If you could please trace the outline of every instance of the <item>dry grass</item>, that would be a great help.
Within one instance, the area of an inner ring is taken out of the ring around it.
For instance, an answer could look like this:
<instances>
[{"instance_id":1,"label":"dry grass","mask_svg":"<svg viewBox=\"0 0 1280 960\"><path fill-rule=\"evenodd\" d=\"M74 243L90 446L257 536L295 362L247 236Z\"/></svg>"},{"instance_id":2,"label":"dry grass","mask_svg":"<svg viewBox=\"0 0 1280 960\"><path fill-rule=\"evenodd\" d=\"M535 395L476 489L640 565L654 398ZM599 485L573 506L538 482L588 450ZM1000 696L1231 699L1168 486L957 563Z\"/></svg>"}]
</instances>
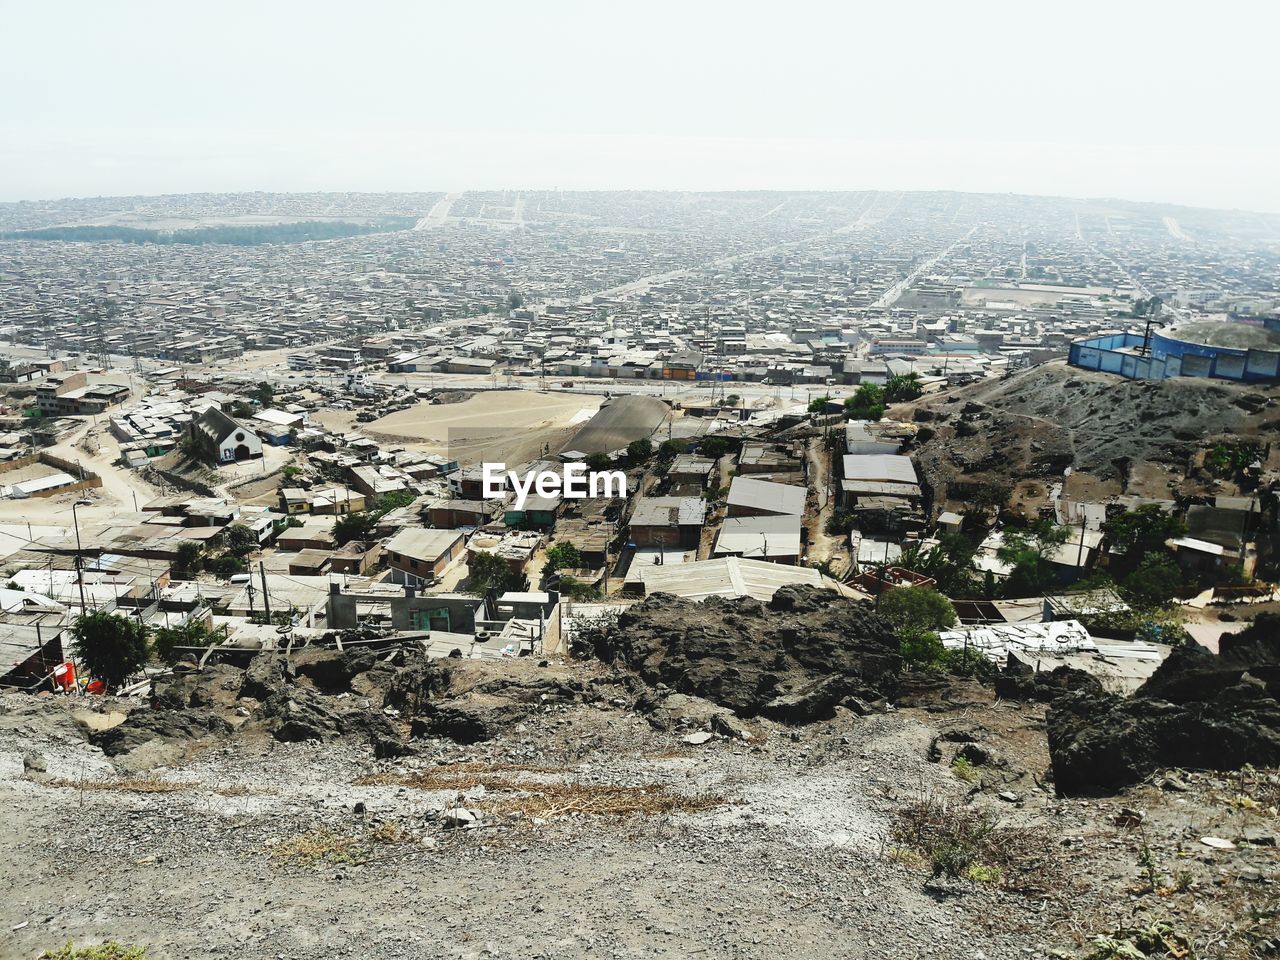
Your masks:
<instances>
[{"instance_id":1,"label":"dry grass","mask_svg":"<svg viewBox=\"0 0 1280 960\"><path fill-rule=\"evenodd\" d=\"M89 791L124 792L146 794L161 794L185 792L203 792L212 793L222 796L243 796L255 793L251 789L242 785L233 785L221 787L207 785L199 783L174 781L157 778L127 778L125 779L91 780L77 780L55 779L48 781L49 786L70 788Z\"/></svg>"},{"instance_id":2,"label":"dry grass","mask_svg":"<svg viewBox=\"0 0 1280 960\"><path fill-rule=\"evenodd\" d=\"M384 785L404 786L422 790L466 790L481 786L487 789L502 789L492 784L509 782L506 774L517 773L562 774L568 772L562 768L526 764L469 762L439 766L409 774L380 773L363 776L354 781L356 785Z\"/></svg>"},{"instance_id":3,"label":"dry grass","mask_svg":"<svg viewBox=\"0 0 1280 960\"><path fill-rule=\"evenodd\" d=\"M566 769L526 764L494 764L468 763L437 767L409 774L374 774L359 778L356 784L405 786L423 790L451 790L460 792L483 787L487 796L467 803L468 807L495 816L517 816L546 819L573 814L622 816L637 813L655 815L706 810L726 804L725 798L714 794L685 795L673 793L660 785L622 786L574 781L544 781L519 774L566 775Z\"/></svg>"},{"instance_id":4,"label":"dry grass","mask_svg":"<svg viewBox=\"0 0 1280 960\"><path fill-rule=\"evenodd\" d=\"M620 816L638 813L649 815L698 812L724 805L727 801L719 795L703 794L691 796L670 793L662 786L625 787L599 784L569 783L536 784L513 782L502 788L510 792L509 796L487 798L476 805L483 811L490 814L546 819L573 814L604 816Z\"/></svg>"},{"instance_id":5,"label":"dry grass","mask_svg":"<svg viewBox=\"0 0 1280 960\"><path fill-rule=\"evenodd\" d=\"M270 857L279 863L309 866L321 863L354 865L365 863L374 858L376 847L383 846L414 844L421 840L418 835L394 822L386 822L375 825L365 832L357 834L340 833L328 827L318 827L270 846Z\"/></svg>"},{"instance_id":6,"label":"dry grass","mask_svg":"<svg viewBox=\"0 0 1280 960\"><path fill-rule=\"evenodd\" d=\"M144 960L146 950L141 947L133 947L122 945L114 940L103 944L87 946L76 948L73 941L69 941L59 949L42 953L39 960Z\"/></svg>"},{"instance_id":7,"label":"dry grass","mask_svg":"<svg viewBox=\"0 0 1280 960\"><path fill-rule=\"evenodd\" d=\"M992 814L941 799L927 793L898 811L891 839L906 850L917 852L931 867L934 875L992 883L1012 891L1033 895L1064 892L1065 874L1045 831L1028 828L1000 827Z\"/></svg>"}]
</instances>

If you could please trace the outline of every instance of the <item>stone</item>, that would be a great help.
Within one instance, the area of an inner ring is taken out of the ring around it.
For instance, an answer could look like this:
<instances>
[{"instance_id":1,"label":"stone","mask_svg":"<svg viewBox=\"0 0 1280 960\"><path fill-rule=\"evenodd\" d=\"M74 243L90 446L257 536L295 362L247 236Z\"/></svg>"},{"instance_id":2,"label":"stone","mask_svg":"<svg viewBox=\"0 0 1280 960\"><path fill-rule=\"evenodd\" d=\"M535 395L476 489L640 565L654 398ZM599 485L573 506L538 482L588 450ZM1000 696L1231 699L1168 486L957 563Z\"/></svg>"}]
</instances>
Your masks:
<instances>
[{"instance_id":1,"label":"stone","mask_svg":"<svg viewBox=\"0 0 1280 960\"><path fill-rule=\"evenodd\" d=\"M688 745L701 745L706 743L712 739L713 734L706 731L699 731L685 736L681 738L682 742Z\"/></svg>"},{"instance_id":2,"label":"stone","mask_svg":"<svg viewBox=\"0 0 1280 960\"><path fill-rule=\"evenodd\" d=\"M1204 836L1200 838L1200 843L1213 849L1224 850L1233 850L1237 847L1232 841L1212 836Z\"/></svg>"},{"instance_id":3,"label":"stone","mask_svg":"<svg viewBox=\"0 0 1280 960\"><path fill-rule=\"evenodd\" d=\"M1242 833L1240 839L1254 846L1260 846L1273 847L1277 846L1277 834L1273 831L1259 827L1248 827Z\"/></svg>"},{"instance_id":4,"label":"stone","mask_svg":"<svg viewBox=\"0 0 1280 960\"><path fill-rule=\"evenodd\" d=\"M451 829L461 828L474 823L479 819L475 813L464 807L450 807L441 814L441 820L444 826Z\"/></svg>"},{"instance_id":5,"label":"stone","mask_svg":"<svg viewBox=\"0 0 1280 960\"><path fill-rule=\"evenodd\" d=\"M725 737L746 740L752 739L752 735L745 725L729 714L720 713L711 718L710 725L713 732Z\"/></svg>"}]
</instances>

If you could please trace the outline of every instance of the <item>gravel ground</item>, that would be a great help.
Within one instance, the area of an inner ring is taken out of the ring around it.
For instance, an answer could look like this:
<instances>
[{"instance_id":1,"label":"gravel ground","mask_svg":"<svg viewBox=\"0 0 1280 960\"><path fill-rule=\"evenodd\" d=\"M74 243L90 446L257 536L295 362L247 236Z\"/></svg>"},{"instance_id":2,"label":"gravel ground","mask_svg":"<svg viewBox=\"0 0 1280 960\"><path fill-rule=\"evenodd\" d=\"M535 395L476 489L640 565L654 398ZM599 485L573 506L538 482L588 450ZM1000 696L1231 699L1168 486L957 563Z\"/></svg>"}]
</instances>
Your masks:
<instances>
[{"instance_id":1,"label":"gravel ground","mask_svg":"<svg viewBox=\"0 0 1280 960\"><path fill-rule=\"evenodd\" d=\"M424 741L417 756L375 762L362 742L278 743L247 727L227 740L196 745L148 772L130 771L132 789L101 789L119 770L85 739L66 703L0 697L0 881L8 891L0 916L0 957L31 958L70 939L147 945L147 958L692 957L1043 958L1154 905L1124 892L1137 875L1133 835L1110 826L1116 810L1132 801L1062 802L1040 787L1043 710L1011 705L939 707L837 719L795 730L760 722L751 741L718 736L695 746L622 707L567 705L547 709L485 745ZM1003 823L1040 824L1045 847L1072 850L1068 882L1075 900L964 880L934 882L924 866L896 854L891 835L897 810L922 794L997 813ZM481 786L426 790L395 783L395 778L486 770L529 784L664 788L669 796L710 803L709 809L614 816L518 814L511 808L521 795ZM989 784L963 782L928 754L939 730L975 725L1002 750L1007 763ZM1245 867L1241 854L1203 849L1205 882ZM1150 806L1166 799L1180 817L1194 793L1173 795L1151 787ZM481 814L471 826L453 830L445 824L458 805ZM1274 851L1248 859L1274 877ZM1016 805L995 795L1013 789Z\"/></svg>"}]
</instances>

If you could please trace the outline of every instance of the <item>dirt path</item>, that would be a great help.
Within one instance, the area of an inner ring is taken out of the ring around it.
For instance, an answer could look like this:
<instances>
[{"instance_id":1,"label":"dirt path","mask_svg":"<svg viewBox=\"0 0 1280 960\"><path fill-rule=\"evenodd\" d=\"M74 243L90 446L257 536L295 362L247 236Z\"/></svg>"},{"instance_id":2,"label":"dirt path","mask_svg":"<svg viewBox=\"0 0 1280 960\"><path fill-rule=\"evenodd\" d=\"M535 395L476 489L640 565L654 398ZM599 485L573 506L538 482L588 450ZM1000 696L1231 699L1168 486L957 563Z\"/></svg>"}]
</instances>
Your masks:
<instances>
[{"instance_id":1,"label":"dirt path","mask_svg":"<svg viewBox=\"0 0 1280 960\"><path fill-rule=\"evenodd\" d=\"M805 523L808 534L808 559L811 564L832 559L838 574L850 569L845 537L830 535L827 531L828 523L835 513L838 503L838 492L831 488L830 459L834 454L825 449L822 436L807 440L805 451L809 469L810 509L806 512Z\"/></svg>"}]
</instances>

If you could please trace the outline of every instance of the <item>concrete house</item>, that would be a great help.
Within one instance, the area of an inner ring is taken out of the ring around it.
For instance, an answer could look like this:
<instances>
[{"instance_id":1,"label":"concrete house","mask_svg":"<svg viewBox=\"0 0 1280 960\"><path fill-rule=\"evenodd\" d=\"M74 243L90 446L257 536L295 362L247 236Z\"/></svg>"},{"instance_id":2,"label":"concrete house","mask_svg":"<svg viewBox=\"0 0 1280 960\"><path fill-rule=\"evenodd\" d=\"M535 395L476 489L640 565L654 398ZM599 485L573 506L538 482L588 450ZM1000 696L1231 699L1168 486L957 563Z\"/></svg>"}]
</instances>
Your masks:
<instances>
[{"instance_id":1,"label":"concrete house","mask_svg":"<svg viewBox=\"0 0 1280 960\"><path fill-rule=\"evenodd\" d=\"M465 536L462 530L450 530L412 528L403 530L386 543L385 555L390 571L390 579L395 583L415 587L419 587L441 576L450 562L463 552Z\"/></svg>"}]
</instances>

